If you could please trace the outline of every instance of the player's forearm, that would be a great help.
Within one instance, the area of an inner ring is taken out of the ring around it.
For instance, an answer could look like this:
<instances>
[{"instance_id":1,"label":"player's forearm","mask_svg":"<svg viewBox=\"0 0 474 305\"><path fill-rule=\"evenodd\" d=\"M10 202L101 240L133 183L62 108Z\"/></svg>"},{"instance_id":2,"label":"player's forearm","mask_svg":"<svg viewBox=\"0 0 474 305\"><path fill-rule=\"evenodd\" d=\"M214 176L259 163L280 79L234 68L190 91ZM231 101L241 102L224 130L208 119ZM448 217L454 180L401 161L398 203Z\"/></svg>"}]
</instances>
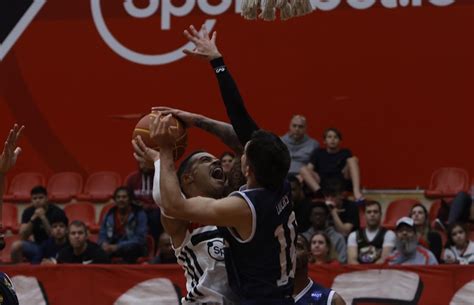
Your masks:
<instances>
[{"instance_id":1,"label":"player's forearm","mask_svg":"<svg viewBox=\"0 0 474 305\"><path fill-rule=\"evenodd\" d=\"M344 235L344 237L348 236L352 229L352 225L348 223L343 223L339 216L336 209L335 208L331 210L331 214L334 222L334 226L336 230L337 231L343 235Z\"/></svg>"},{"instance_id":2,"label":"player's forearm","mask_svg":"<svg viewBox=\"0 0 474 305\"><path fill-rule=\"evenodd\" d=\"M211 60L211 64L217 77L222 97L226 108L227 114L240 141L243 146L249 141L253 132L260 129L248 113L236 84L225 65L222 57Z\"/></svg>"},{"instance_id":3,"label":"player's forearm","mask_svg":"<svg viewBox=\"0 0 474 305\"><path fill-rule=\"evenodd\" d=\"M212 134L221 140L225 144L232 149L235 153L239 154L243 154L243 147L240 142L234 129L231 124L219 121L201 115L197 117L195 122L195 126Z\"/></svg>"},{"instance_id":4,"label":"player's forearm","mask_svg":"<svg viewBox=\"0 0 474 305\"><path fill-rule=\"evenodd\" d=\"M173 157L173 151L169 148L162 148L160 152L160 183L161 203L161 207L166 215L173 217L178 217L177 215L184 207L184 203L185 199L181 196L181 191L177 175L176 174Z\"/></svg>"}]
</instances>

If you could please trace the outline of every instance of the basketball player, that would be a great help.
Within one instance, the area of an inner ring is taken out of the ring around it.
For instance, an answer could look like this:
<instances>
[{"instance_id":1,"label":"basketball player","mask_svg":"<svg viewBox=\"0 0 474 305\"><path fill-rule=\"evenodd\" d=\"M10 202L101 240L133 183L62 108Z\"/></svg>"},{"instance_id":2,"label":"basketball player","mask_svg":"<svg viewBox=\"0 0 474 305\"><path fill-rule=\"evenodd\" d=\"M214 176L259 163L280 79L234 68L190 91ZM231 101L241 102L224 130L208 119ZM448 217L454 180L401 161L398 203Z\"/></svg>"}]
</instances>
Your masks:
<instances>
[{"instance_id":1,"label":"basketball player","mask_svg":"<svg viewBox=\"0 0 474 305\"><path fill-rule=\"evenodd\" d=\"M2 153L0 156L0 251L5 247L2 224L2 216L3 200L5 181L5 176L10 169L15 165L17 158L21 151L21 148L16 145L24 126L19 127L16 123L10 131L7 139L4 144L4 148ZM0 272L0 294L1 304L18 305L19 303L14 288L13 284L9 278L4 272Z\"/></svg>"},{"instance_id":2,"label":"basketball player","mask_svg":"<svg viewBox=\"0 0 474 305\"><path fill-rule=\"evenodd\" d=\"M326 288L312 281L308 276L308 265L309 247L307 241L302 235L298 235L296 246L297 259L296 260L295 286L294 295L295 305L346 305L345 301L334 290Z\"/></svg>"},{"instance_id":3,"label":"basketball player","mask_svg":"<svg viewBox=\"0 0 474 305\"><path fill-rule=\"evenodd\" d=\"M224 262L224 242L216 226L208 225L201 225L188 221L167 217L162 213L161 218L164 229L170 235L177 260L184 269L188 294L182 300L182 304L236 304L236 297L230 289ZM202 151L196 151L189 155L180 165L178 172L178 179L183 197L190 198L200 196L218 199L224 197L226 190L227 180L219 160L209 153ZM207 131L216 136L238 153L243 150L230 124L221 122L196 114L170 108L166 108L166 112L173 113L183 121L188 128L195 126ZM137 160L149 163L150 159L154 161L155 171L153 191L153 196L156 203L161 207L160 182L160 166L159 153L153 150L148 149L148 156L137 146L137 142L133 141Z\"/></svg>"},{"instance_id":4,"label":"basketball player","mask_svg":"<svg viewBox=\"0 0 474 305\"><path fill-rule=\"evenodd\" d=\"M170 115L158 115L150 126L150 134L160 147L161 169L160 188L164 213L175 218L188 220L199 223L217 225L226 242L225 255L226 268L231 288L238 296L241 304L293 304L292 296L295 265L295 223L289 184L286 180L290 162L289 152L286 146L277 135L259 129L246 110L235 83L225 67L215 44L215 32L211 39L204 28L201 35L192 27L185 33L190 40L196 44L196 49L185 53L208 58L215 69L225 104L233 127L240 141L245 147L241 160L242 171L246 179L246 184L241 190L221 199L198 197L184 199L180 193L179 182L176 176L173 160L174 135Z\"/></svg>"}]
</instances>

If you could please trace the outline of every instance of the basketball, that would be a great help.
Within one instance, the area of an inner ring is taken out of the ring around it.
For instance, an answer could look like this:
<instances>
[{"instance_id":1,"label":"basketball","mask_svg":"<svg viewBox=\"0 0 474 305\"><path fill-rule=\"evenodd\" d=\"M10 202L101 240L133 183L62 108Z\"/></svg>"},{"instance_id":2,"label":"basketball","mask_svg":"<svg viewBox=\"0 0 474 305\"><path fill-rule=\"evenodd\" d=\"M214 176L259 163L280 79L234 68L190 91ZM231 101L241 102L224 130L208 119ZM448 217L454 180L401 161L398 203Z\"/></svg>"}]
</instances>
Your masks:
<instances>
[{"instance_id":1,"label":"basketball","mask_svg":"<svg viewBox=\"0 0 474 305\"><path fill-rule=\"evenodd\" d=\"M153 112L142 117L136 125L133 132L132 139L134 139L138 136L142 136L141 137L146 146L159 151L159 146L154 140L150 138L150 133L149 126L153 119L155 119L157 115ZM187 131L183 122L176 117L172 116L172 125L177 127L177 131L178 129L175 145L173 152L174 158L175 161L179 159L184 153L187 146Z\"/></svg>"}]
</instances>

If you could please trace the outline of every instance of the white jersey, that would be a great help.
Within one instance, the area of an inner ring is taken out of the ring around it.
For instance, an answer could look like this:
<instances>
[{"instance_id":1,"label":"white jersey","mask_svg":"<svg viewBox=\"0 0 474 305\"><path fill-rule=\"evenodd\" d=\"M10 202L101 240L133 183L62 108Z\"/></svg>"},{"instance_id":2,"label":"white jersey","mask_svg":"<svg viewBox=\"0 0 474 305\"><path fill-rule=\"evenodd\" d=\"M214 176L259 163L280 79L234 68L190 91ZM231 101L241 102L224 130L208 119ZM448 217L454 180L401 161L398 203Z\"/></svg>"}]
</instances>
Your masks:
<instances>
[{"instance_id":1,"label":"white jersey","mask_svg":"<svg viewBox=\"0 0 474 305\"><path fill-rule=\"evenodd\" d=\"M190 223L187 229L185 238L180 246L174 248L178 263L184 270L186 281L187 294L182 300L182 305L199 304L206 303L206 305L227 305L236 304L236 299L230 288L225 267L224 256L224 243L223 238L219 235L217 227L208 225L204 226ZM160 163L159 160L155 162L155 172L153 192L153 196L156 203L160 205L161 199L159 187L160 173Z\"/></svg>"}]
</instances>

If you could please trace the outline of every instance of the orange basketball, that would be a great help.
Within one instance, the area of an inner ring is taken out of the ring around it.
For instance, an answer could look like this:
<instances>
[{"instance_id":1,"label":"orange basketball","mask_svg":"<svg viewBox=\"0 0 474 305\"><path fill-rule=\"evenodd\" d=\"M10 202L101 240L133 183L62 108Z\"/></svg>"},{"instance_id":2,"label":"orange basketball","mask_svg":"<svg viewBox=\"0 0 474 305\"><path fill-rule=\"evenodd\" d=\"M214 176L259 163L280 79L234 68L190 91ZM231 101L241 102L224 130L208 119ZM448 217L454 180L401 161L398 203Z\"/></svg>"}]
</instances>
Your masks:
<instances>
[{"instance_id":1,"label":"orange basketball","mask_svg":"<svg viewBox=\"0 0 474 305\"><path fill-rule=\"evenodd\" d=\"M159 150L159 146L154 140L150 138L150 133L149 128L150 122L157 116L155 113L151 113L141 118L135 127L132 137L134 139L139 135L140 135L144 143L149 147L156 150ZM178 131L177 134L174 151L173 152L174 156L174 160L178 160L184 153L187 146L187 131L185 127L183 122L176 117L172 116L172 125L176 126Z\"/></svg>"}]
</instances>

